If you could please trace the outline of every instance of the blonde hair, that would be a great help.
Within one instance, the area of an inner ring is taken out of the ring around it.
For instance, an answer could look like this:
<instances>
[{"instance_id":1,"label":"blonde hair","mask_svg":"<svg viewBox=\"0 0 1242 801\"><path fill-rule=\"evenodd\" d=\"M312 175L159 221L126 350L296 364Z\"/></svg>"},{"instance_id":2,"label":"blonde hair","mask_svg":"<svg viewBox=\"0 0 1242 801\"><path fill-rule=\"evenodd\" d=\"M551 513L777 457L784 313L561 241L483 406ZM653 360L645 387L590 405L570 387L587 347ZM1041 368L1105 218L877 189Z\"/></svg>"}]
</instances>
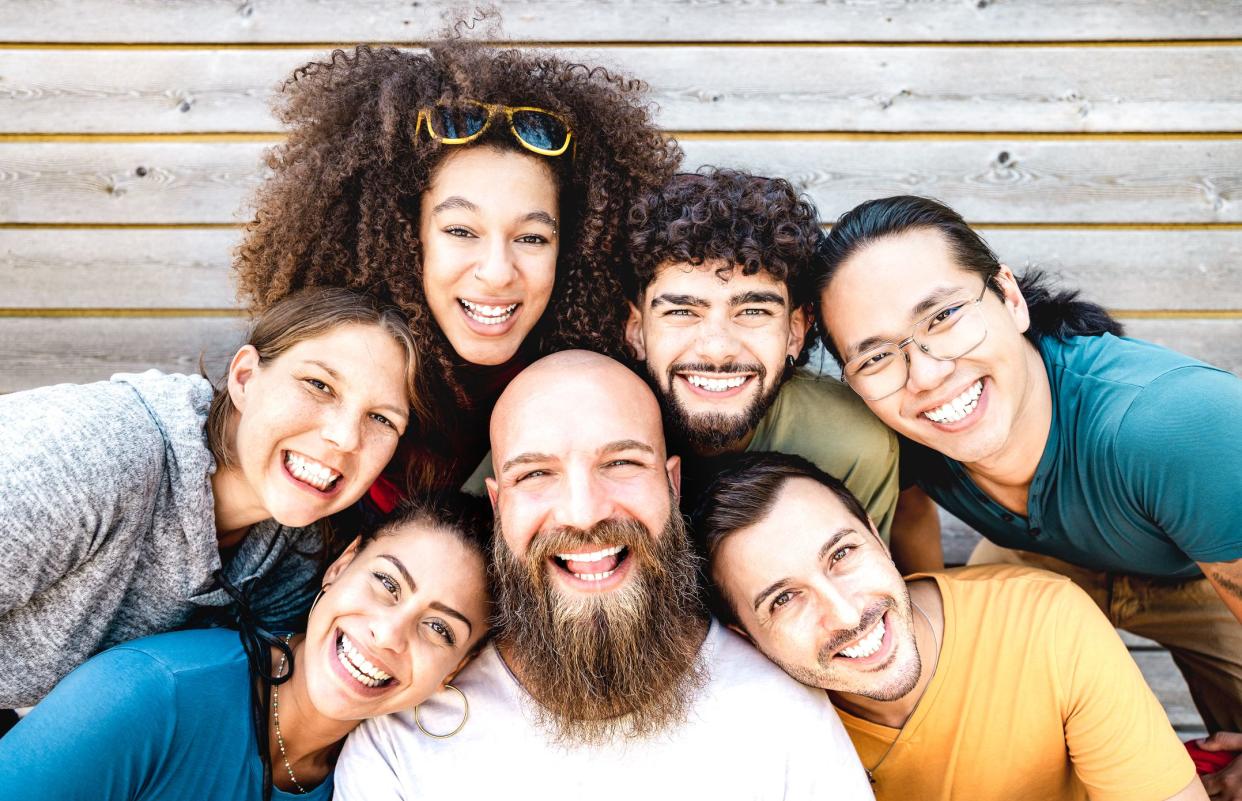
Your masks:
<instances>
[{"instance_id":1,"label":"blonde hair","mask_svg":"<svg viewBox=\"0 0 1242 801\"><path fill-rule=\"evenodd\" d=\"M304 289L285 298L258 314L254 320L246 343L257 350L260 365L268 363L298 343L321 336L343 325L374 325L386 332L400 345L405 355L406 396L412 416L424 419L427 413L422 400L426 397L419 383L417 348L405 317L396 307L383 303L373 295L336 287ZM236 410L228 392L227 375L217 388L209 409L206 430L209 449L220 466L233 466L235 457L228 435L228 426Z\"/></svg>"}]
</instances>

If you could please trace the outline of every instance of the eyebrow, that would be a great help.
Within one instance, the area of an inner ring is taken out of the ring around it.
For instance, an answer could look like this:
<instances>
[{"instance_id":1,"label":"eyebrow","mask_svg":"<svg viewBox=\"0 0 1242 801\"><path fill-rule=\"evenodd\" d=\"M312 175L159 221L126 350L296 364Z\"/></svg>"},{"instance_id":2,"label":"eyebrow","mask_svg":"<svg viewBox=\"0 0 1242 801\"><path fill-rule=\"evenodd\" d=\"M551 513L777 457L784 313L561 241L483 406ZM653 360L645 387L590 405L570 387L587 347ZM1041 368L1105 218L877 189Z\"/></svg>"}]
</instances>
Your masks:
<instances>
[{"instance_id":1,"label":"eyebrow","mask_svg":"<svg viewBox=\"0 0 1242 801\"><path fill-rule=\"evenodd\" d=\"M468 636L472 635L473 629L471 622L464 614L438 601L434 601L429 604L430 608L437 610L445 614L458 619L465 624L468 630Z\"/></svg>"},{"instance_id":2,"label":"eyebrow","mask_svg":"<svg viewBox=\"0 0 1242 801\"><path fill-rule=\"evenodd\" d=\"M375 406L376 409L387 412L396 417L402 418L408 421L409 414L409 410L408 406L403 407L385 403ZM336 381L346 382L339 373L327 364L319 360L309 359L304 363L316 366L326 372Z\"/></svg>"},{"instance_id":3,"label":"eyebrow","mask_svg":"<svg viewBox=\"0 0 1242 801\"><path fill-rule=\"evenodd\" d=\"M762 303L766 303L785 306L785 299L777 292L768 290L762 291L752 290L732 296L729 302L731 307L748 304Z\"/></svg>"},{"instance_id":4,"label":"eyebrow","mask_svg":"<svg viewBox=\"0 0 1242 801\"><path fill-rule=\"evenodd\" d=\"M522 217L522 222L542 222L555 230L559 227L557 221L552 215L545 211L537 210L529 213Z\"/></svg>"},{"instance_id":5,"label":"eyebrow","mask_svg":"<svg viewBox=\"0 0 1242 801\"><path fill-rule=\"evenodd\" d=\"M336 380L341 380L339 373L327 364L319 360L313 359L309 359L304 363L316 366L323 370Z\"/></svg>"},{"instance_id":6,"label":"eyebrow","mask_svg":"<svg viewBox=\"0 0 1242 801\"><path fill-rule=\"evenodd\" d=\"M411 592L417 592L417 585L403 564L396 556L385 554L379 554L379 558L386 559L394 565L408 586ZM462 613L438 601L433 601L428 606L443 613L459 619L467 626L468 632L472 635L473 628L469 619Z\"/></svg>"},{"instance_id":7,"label":"eyebrow","mask_svg":"<svg viewBox=\"0 0 1242 801\"><path fill-rule=\"evenodd\" d=\"M474 212L479 210L478 206L469 200L461 196L451 196L433 207L432 212L433 215L438 214L443 211L454 209L463 209Z\"/></svg>"},{"instance_id":8,"label":"eyebrow","mask_svg":"<svg viewBox=\"0 0 1242 801\"><path fill-rule=\"evenodd\" d=\"M513 467L525 464L553 461L556 458L550 454L535 452L526 452L512 458L503 463L500 471L502 474L507 472Z\"/></svg>"},{"instance_id":9,"label":"eyebrow","mask_svg":"<svg viewBox=\"0 0 1242 801\"><path fill-rule=\"evenodd\" d=\"M820 548L816 560L822 562L840 540L851 533L856 533L855 528L843 528L833 533ZM792 578L786 577L774 582L760 591L754 596L753 608L756 613L765 599L773 593L792 582Z\"/></svg>"},{"instance_id":10,"label":"eyebrow","mask_svg":"<svg viewBox=\"0 0 1242 801\"><path fill-rule=\"evenodd\" d=\"M624 439L615 441L607 444L600 449L601 454L608 454L630 450L638 450L653 455L656 453L653 447L641 441L632 439Z\"/></svg>"},{"instance_id":11,"label":"eyebrow","mask_svg":"<svg viewBox=\"0 0 1242 801\"><path fill-rule=\"evenodd\" d=\"M706 307L710 305L708 301L702 298L696 296L685 294L663 293L652 299L650 306L652 309L664 304L671 305L701 307Z\"/></svg>"},{"instance_id":12,"label":"eyebrow","mask_svg":"<svg viewBox=\"0 0 1242 801\"><path fill-rule=\"evenodd\" d=\"M963 287L955 286L953 287L939 287L933 290L911 308L909 317L913 320L920 319L936 307L956 294L962 291ZM864 339L856 343L846 352L850 357L867 351L878 345L897 341L888 337L876 335Z\"/></svg>"},{"instance_id":13,"label":"eyebrow","mask_svg":"<svg viewBox=\"0 0 1242 801\"><path fill-rule=\"evenodd\" d=\"M651 445L635 439L625 439L611 442L602 446L598 451L602 454L608 454L630 450L638 450L655 456L656 451ZM506 473L513 467L525 464L555 461L557 457L551 454L536 452L527 452L518 455L504 462L500 470L501 474Z\"/></svg>"}]
</instances>

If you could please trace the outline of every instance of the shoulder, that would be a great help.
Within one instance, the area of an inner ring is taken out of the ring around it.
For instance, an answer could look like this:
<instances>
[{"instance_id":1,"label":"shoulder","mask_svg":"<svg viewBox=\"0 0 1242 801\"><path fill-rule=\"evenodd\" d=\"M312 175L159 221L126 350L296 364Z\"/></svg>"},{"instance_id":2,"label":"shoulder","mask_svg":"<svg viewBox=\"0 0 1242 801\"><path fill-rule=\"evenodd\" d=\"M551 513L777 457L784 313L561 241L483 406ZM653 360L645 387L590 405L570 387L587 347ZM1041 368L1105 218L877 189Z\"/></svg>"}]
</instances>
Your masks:
<instances>
[{"instance_id":1,"label":"shoulder","mask_svg":"<svg viewBox=\"0 0 1242 801\"><path fill-rule=\"evenodd\" d=\"M1239 381L1233 374L1178 352L1141 340L1104 334L1099 336L1077 336L1063 340L1045 336L1039 343L1040 354L1052 378L1067 377L1071 382L1064 389L1077 390L1079 384L1102 393L1111 385L1120 393L1128 389L1135 392L1166 382L1202 381L1211 382Z\"/></svg>"},{"instance_id":2,"label":"shoulder","mask_svg":"<svg viewBox=\"0 0 1242 801\"><path fill-rule=\"evenodd\" d=\"M748 716L758 714L775 719L787 718L790 713L810 719L818 718L831 709L826 693L795 681L739 635L713 619L704 646L704 658L710 675L706 689L709 698L719 698L735 709L746 710ZM751 703L741 702L744 697Z\"/></svg>"},{"instance_id":3,"label":"shoulder","mask_svg":"<svg viewBox=\"0 0 1242 801\"><path fill-rule=\"evenodd\" d=\"M833 378L799 371L782 386L772 407L764 419L771 443L764 447L782 451L781 444L788 444L797 453L799 448L816 448L821 442L831 447L843 448L853 451L883 449L896 451L896 435L877 419L866 405L848 386ZM810 437L806 435L819 431L832 436Z\"/></svg>"},{"instance_id":4,"label":"shoulder","mask_svg":"<svg viewBox=\"0 0 1242 801\"><path fill-rule=\"evenodd\" d=\"M1055 630L1066 615L1087 612L1098 614L1098 608L1088 595L1067 577L1040 569L1016 565L989 564L964 567L910 576L908 580L926 576L934 578L946 602L952 604L958 625L969 628L995 626L1002 632L1024 632L1033 636L1045 626Z\"/></svg>"}]
</instances>

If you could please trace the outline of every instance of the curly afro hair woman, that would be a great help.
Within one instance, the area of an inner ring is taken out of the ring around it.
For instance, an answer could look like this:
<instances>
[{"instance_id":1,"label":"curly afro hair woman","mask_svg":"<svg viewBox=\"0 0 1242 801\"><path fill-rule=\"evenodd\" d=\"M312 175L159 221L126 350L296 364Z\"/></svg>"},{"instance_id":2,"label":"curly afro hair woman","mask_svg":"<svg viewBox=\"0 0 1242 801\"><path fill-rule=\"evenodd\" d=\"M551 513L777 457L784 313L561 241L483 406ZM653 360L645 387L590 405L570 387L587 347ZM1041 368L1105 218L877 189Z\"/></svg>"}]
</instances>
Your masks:
<instances>
[{"instance_id":1,"label":"curly afro hair woman","mask_svg":"<svg viewBox=\"0 0 1242 801\"><path fill-rule=\"evenodd\" d=\"M266 156L272 175L257 192L255 216L235 257L242 297L258 311L305 286L330 285L368 291L401 308L408 316L420 349L420 387L430 412L412 427L393 467L403 469L406 491L459 485L486 453L486 417L508 378L539 355L566 348L585 348L620 356L626 307L617 269L628 206L641 194L659 189L676 171L682 152L653 125L639 82L538 51L497 50L469 40L434 41L423 52L363 46L299 68L284 86L276 113L289 129L289 139ZM440 175L484 147L506 156L496 164L550 176L553 208L543 215L540 234L482 221L483 233L466 224L434 228L435 240L427 238L429 215L449 208L487 216L478 207L530 187L505 180L514 170L498 170L480 192L423 207ZM516 138L505 114L522 107L541 108L570 131L569 146L559 156L535 153ZM491 105L490 123L479 137L455 145L440 138L454 135L444 123L433 137L420 111L467 107L474 103ZM465 292L460 289L494 279L489 258L517 276L534 250L549 264L540 292L507 300L507 290ZM432 293L425 265L455 260L453 286ZM485 358L462 350L453 333L489 346ZM509 349L491 347L514 326L520 334ZM508 319L528 312L520 326Z\"/></svg>"}]
</instances>

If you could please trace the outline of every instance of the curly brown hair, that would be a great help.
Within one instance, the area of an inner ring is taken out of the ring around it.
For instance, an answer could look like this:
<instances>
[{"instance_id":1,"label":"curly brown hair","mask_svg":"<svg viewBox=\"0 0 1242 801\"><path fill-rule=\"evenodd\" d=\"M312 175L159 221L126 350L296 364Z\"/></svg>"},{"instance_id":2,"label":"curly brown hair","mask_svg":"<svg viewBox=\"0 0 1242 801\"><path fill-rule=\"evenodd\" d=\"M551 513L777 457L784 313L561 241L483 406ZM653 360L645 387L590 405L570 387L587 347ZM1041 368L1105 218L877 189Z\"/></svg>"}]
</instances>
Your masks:
<instances>
[{"instance_id":1,"label":"curly brown hair","mask_svg":"<svg viewBox=\"0 0 1242 801\"><path fill-rule=\"evenodd\" d=\"M745 276L763 271L787 285L792 308L805 307L811 302L810 271L822 233L815 206L784 179L757 176L733 169L706 167L695 173L678 173L664 189L641 197L629 210L627 295L634 300L652 283L661 267L670 263L702 265L708 262L724 262L717 270L723 280L738 266Z\"/></svg>"},{"instance_id":2,"label":"curly brown hair","mask_svg":"<svg viewBox=\"0 0 1242 801\"><path fill-rule=\"evenodd\" d=\"M474 404L455 372L460 361L431 314L423 289L422 248L418 236L419 204L437 166L454 147L415 134L419 108L466 99L511 106L536 106L562 116L575 134L573 152L546 159L557 180L561 216L557 273L548 309L522 349L532 357L567 348L585 348L620 356L625 307L617 266L627 209L637 196L657 189L673 176L681 157L680 148L653 125L640 82L539 51L498 50L467 39L432 41L423 52L362 46L298 68L283 87L275 112L290 130L287 141L266 154L271 176L256 193L256 212L235 257L240 295L258 311L304 286L331 285L369 291L406 312L420 349L421 382L432 412L414 431L444 463L423 465L424 479L461 460L441 432L460 425ZM474 143L525 153L503 126L495 125Z\"/></svg>"}]
</instances>

